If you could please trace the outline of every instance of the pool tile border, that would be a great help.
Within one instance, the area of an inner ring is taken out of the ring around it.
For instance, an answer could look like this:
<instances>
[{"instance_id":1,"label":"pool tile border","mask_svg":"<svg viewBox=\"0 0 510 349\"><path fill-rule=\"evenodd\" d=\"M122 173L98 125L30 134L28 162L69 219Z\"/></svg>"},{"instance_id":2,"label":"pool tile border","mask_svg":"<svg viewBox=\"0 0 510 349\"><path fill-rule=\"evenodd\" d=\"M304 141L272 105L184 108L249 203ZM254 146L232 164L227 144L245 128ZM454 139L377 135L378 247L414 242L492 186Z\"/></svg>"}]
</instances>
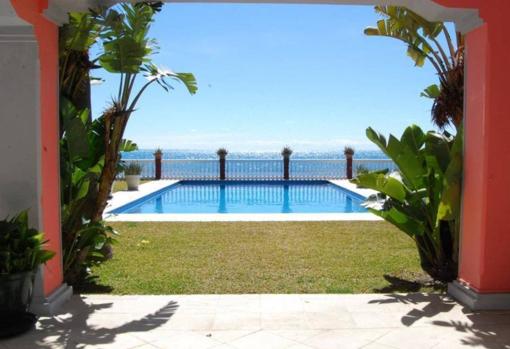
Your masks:
<instances>
[{"instance_id":1,"label":"pool tile border","mask_svg":"<svg viewBox=\"0 0 510 349\"><path fill-rule=\"evenodd\" d=\"M263 214L259 213L247 214L117 214L112 212L121 207L129 204L179 182L178 180L161 180L147 183L141 185L138 191L116 192L110 201L105 212L104 219L110 222L260 222L303 221L380 221L381 218L370 213L281 213ZM376 192L371 190L358 188L347 180L330 180L329 182L361 196L366 197Z\"/></svg>"}]
</instances>

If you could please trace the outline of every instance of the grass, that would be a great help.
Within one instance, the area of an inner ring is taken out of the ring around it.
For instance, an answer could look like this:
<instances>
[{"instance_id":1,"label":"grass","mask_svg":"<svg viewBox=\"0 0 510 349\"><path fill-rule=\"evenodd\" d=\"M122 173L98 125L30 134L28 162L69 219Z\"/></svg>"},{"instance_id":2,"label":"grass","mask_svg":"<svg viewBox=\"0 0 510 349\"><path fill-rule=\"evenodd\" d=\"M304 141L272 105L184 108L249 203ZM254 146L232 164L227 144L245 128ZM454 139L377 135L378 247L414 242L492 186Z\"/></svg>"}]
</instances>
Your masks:
<instances>
[{"instance_id":1,"label":"grass","mask_svg":"<svg viewBox=\"0 0 510 349\"><path fill-rule=\"evenodd\" d=\"M116 180L113 185L112 190L112 192L127 191L127 182L124 180ZM143 178L140 182L140 184L150 182L150 180L143 180Z\"/></svg>"},{"instance_id":2,"label":"grass","mask_svg":"<svg viewBox=\"0 0 510 349\"><path fill-rule=\"evenodd\" d=\"M415 281L425 278L420 268L416 249L412 240L385 222L308 222L218 223L131 223L111 223L121 234L119 242L114 249L114 259L94 269L99 285L108 285L114 294L176 294L257 293L361 293L432 290Z\"/></svg>"}]
</instances>

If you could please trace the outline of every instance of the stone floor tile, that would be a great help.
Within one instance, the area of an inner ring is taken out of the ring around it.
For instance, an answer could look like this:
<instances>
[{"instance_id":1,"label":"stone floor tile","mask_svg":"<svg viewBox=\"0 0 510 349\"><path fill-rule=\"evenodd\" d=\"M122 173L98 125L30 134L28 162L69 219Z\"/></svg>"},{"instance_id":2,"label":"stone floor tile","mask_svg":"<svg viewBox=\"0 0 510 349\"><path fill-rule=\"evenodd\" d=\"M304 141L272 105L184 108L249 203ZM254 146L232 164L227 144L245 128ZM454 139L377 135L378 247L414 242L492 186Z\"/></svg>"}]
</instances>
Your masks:
<instances>
[{"instance_id":1,"label":"stone floor tile","mask_svg":"<svg viewBox=\"0 0 510 349\"><path fill-rule=\"evenodd\" d=\"M284 347L326 349L365 347L371 349L404 348L417 349L423 348L452 349L463 347L497 349L510 349L510 312L472 312L440 295L428 294L376 295L213 295L125 296L103 295L74 296L55 317L41 317L35 330L17 338L0 341L0 349L73 349L94 348L109 349L120 348L124 349L183 348L206 348L214 347L235 348L233 342L248 348L258 342L258 348Z\"/></svg>"},{"instance_id":2,"label":"stone floor tile","mask_svg":"<svg viewBox=\"0 0 510 349\"><path fill-rule=\"evenodd\" d=\"M214 339L203 335L200 335L191 331L160 331L161 337L157 340L149 343L159 349L207 349L212 348L221 344L223 344Z\"/></svg>"},{"instance_id":3,"label":"stone floor tile","mask_svg":"<svg viewBox=\"0 0 510 349\"><path fill-rule=\"evenodd\" d=\"M146 342L136 337L131 334L123 334L117 335L107 338L98 338L92 334L88 336L81 336L77 338L72 338L70 342L66 347L66 349L70 348L91 349L133 349L142 345L148 344Z\"/></svg>"},{"instance_id":4,"label":"stone floor tile","mask_svg":"<svg viewBox=\"0 0 510 349\"><path fill-rule=\"evenodd\" d=\"M350 314L354 324L358 328L396 328L403 327L407 328L406 324L403 322L405 314L397 313L393 312L352 312Z\"/></svg>"},{"instance_id":5,"label":"stone floor tile","mask_svg":"<svg viewBox=\"0 0 510 349\"><path fill-rule=\"evenodd\" d=\"M282 349L287 348L292 345L299 344L295 342L267 331L262 330L233 341L229 344L233 346L238 349Z\"/></svg>"},{"instance_id":6,"label":"stone floor tile","mask_svg":"<svg viewBox=\"0 0 510 349\"><path fill-rule=\"evenodd\" d=\"M448 334L446 330L432 327L422 327L418 328L404 328L394 329L387 333L387 334L376 340L377 343L400 349L407 349L411 348L416 349L428 349L438 345Z\"/></svg>"},{"instance_id":7,"label":"stone floor tile","mask_svg":"<svg viewBox=\"0 0 510 349\"><path fill-rule=\"evenodd\" d=\"M395 349L395 348L385 345L384 345L377 343L371 343L367 345L362 347L364 349Z\"/></svg>"},{"instance_id":8,"label":"stone floor tile","mask_svg":"<svg viewBox=\"0 0 510 349\"><path fill-rule=\"evenodd\" d=\"M201 335L210 337L220 342L224 343L228 343L240 338L258 331L259 330L242 330L244 331L238 330L217 330L213 331L194 331L200 335Z\"/></svg>"},{"instance_id":9,"label":"stone floor tile","mask_svg":"<svg viewBox=\"0 0 510 349\"><path fill-rule=\"evenodd\" d=\"M271 313L294 312L300 312L304 311L304 303L299 295L279 295L262 295L260 299L260 311L263 313Z\"/></svg>"},{"instance_id":10,"label":"stone floor tile","mask_svg":"<svg viewBox=\"0 0 510 349\"><path fill-rule=\"evenodd\" d=\"M312 347L304 344L298 343L299 344L292 345L284 349L315 349Z\"/></svg>"},{"instance_id":11,"label":"stone floor tile","mask_svg":"<svg viewBox=\"0 0 510 349\"><path fill-rule=\"evenodd\" d=\"M354 322L351 316L348 312L322 312L318 313L310 312L305 313L307 320L309 329L316 330L339 329L352 328L356 327Z\"/></svg>"},{"instance_id":12,"label":"stone floor tile","mask_svg":"<svg viewBox=\"0 0 510 349\"><path fill-rule=\"evenodd\" d=\"M375 329L348 329L344 330L334 330L326 331L305 341L303 343L317 349L343 349L360 348L373 342L380 337L387 333L387 330Z\"/></svg>"},{"instance_id":13,"label":"stone floor tile","mask_svg":"<svg viewBox=\"0 0 510 349\"><path fill-rule=\"evenodd\" d=\"M300 343L321 333L326 332L326 330L272 330L268 332L270 332L277 335Z\"/></svg>"},{"instance_id":14,"label":"stone floor tile","mask_svg":"<svg viewBox=\"0 0 510 349\"><path fill-rule=\"evenodd\" d=\"M177 314L171 318L165 323L160 326L160 328L175 330L189 330L193 331L200 330L208 330L212 329L215 320L216 314L199 314L188 314L180 315L182 314Z\"/></svg>"},{"instance_id":15,"label":"stone floor tile","mask_svg":"<svg viewBox=\"0 0 510 349\"><path fill-rule=\"evenodd\" d=\"M265 330L310 330L309 325L307 317L304 312L285 312L281 313L261 313L261 328Z\"/></svg>"},{"instance_id":16,"label":"stone floor tile","mask_svg":"<svg viewBox=\"0 0 510 349\"><path fill-rule=\"evenodd\" d=\"M261 328L261 318L260 313L244 312L236 311L238 312L220 312L216 314L212 328L212 330L257 330Z\"/></svg>"}]
</instances>

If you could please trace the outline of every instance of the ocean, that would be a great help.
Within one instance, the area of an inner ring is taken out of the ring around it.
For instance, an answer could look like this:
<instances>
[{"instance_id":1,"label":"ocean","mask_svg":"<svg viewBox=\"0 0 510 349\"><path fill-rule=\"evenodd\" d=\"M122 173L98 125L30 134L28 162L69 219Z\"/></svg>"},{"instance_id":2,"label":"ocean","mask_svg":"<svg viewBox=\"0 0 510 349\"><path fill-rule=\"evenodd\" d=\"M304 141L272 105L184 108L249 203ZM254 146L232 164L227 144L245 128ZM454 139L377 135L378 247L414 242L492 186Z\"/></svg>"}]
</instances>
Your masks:
<instances>
[{"instance_id":1,"label":"ocean","mask_svg":"<svg viewBox=\"0 0 510 349\"><path fill-rule=\"evenodd\" d=\"M218 158L215 151L181 150L173 150L163 150L163 159L194 160L213 160ZM233 152L228 154L227 159L232 160L278 160L282 158L279 152ZM297 160L310 160L317 159L340 160L345 158L342 151L328 151L326 152L294 152L291 158ZM122 154L122 158L126 160L134 159L141 160L153 159L154 149L142 149ZM354 156L355 159L387 159L386 155L380 151L374 150L368 151L357 151Z\"/></svg>"}]
</instances>

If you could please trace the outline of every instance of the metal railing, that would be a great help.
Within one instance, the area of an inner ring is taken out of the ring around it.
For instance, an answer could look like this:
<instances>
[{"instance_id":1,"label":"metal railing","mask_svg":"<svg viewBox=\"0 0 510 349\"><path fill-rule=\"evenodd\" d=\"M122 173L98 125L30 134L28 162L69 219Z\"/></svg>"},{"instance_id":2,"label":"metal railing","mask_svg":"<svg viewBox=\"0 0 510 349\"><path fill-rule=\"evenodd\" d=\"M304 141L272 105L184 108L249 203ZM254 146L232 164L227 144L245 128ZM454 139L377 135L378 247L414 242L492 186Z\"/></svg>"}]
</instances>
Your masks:
<instances>
[{"instance_id":1,"label":"metal railing","mask_svg":"<svg viewBox=\"0 0 510 349\"><path fill-rule=\"evenodd\" d=\"M283 180L283 160L230 160L226 159L226 180ZM346 178L346 160L331 159L297 160L290 159L290 179L297 180L325 180ZM172 160L162 159L162 178L167 179L196 180L214 180L219 179L219 160ZM387 159L353 159L353 173L355 177L359 169L365 169L370 171L388 169L392 171L397 170L394 161ZM142 164L142 172L141 177L145 179L155 179L155 161L150 159L126 159L125 163L136 162ZM125 178L123 174L118 174L119 179Z\"/></svg>"},{"instance_id":2,"label":"metal railing","mask_svg":"<svg viewBox=\"0 0 510 349\"><path fill-rule=\"evenodd\" d=\"M279 180L283 179L283 160L226 160L226 178L232 180Z\"/></svg>"},{"instance_id":3,"label":"metal railing","mask_svg":"<svg viewBox=\"0 0 510 349\"><path fill-rule=\"evenodd\" d=\"M346 177L346 160L329 160L290 160L290 175L291 179L311 180L332 179L340 179Z\"/></svg>"}]
</instances>

